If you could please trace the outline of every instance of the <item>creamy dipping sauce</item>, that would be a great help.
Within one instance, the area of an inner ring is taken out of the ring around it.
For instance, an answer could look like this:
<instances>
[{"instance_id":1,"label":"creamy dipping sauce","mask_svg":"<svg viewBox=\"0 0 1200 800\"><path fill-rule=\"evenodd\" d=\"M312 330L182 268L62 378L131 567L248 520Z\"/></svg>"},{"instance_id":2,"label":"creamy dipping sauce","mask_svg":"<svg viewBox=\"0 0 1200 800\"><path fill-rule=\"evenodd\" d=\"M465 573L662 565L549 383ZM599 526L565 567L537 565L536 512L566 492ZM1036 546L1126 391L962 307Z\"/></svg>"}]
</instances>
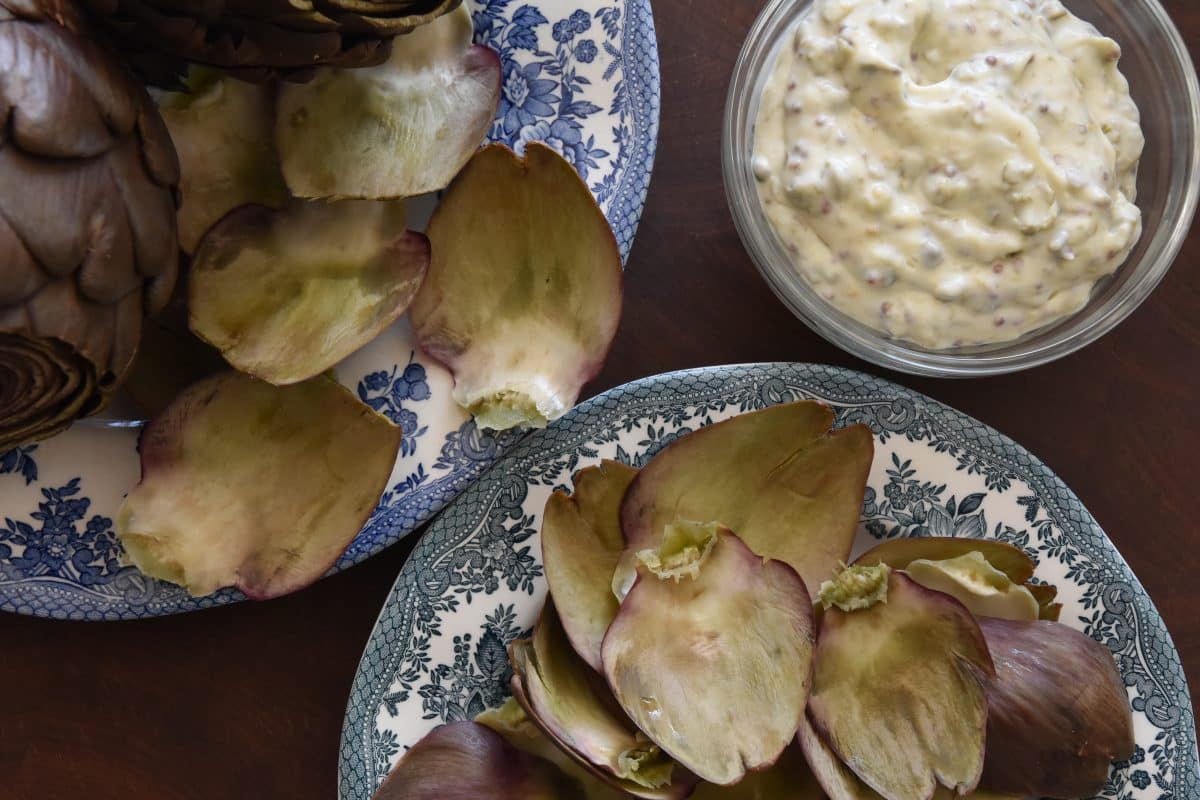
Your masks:
<instances>
[{"instance_id":1,"label":"creamy dipping sauce","mask_svg":"<svg viewBox=\"0 0 1200 800\"><path fill-rule=\"evenodd\" d=\"M1008 340L1077 311L1087 302L1092 286L1122 263L1141 234L1141 215L1134 203L1137 164L1144 144L1137 109L1117 65L1119 45L1067 11L1059 0L818 0L781 50L760 102L752 164L766 215L812 289L842 312L889 335L935 349Z\"/></svg>"}]
</instances>

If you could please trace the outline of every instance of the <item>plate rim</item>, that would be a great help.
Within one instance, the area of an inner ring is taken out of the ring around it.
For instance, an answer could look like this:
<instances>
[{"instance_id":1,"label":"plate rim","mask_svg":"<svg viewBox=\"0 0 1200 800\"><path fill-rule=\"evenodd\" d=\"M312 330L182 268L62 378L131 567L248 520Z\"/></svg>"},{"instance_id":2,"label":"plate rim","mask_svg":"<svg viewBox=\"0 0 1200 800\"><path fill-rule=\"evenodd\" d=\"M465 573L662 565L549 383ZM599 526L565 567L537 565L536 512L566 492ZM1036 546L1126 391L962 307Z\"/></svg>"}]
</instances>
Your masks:
<instances>
[{"instance_id":1,"label":"plate rim","mask_svg":"<svg viewBox=\"0 0 1200 800\"><path fill-rule=\"evenodd\" d=\"M636 379L605 391L576 406L552 426L563 427L583 426L579 418L621 406L621 401L642 391L655 398L672 385L712 377L732 384L739 376L746 385L757 375L765 384L789 372L796 378L827 387L835 377L857 381L870 390L854 399L862 400L867 393L885 394L921 405L934 416L958 423L964 439L991 454L1004 455L1003 462L1054 506L1046 511L1076 544L1106 554L1130 581L1135 594L1144 598L1148 612L1139 631L1146 639L1158 639L1166 645L1161 656L1166 658L1164 674L1178 677L1181 738L1190 748L1190 758L1183 752L1177 763L1175 792L1200 788L1200 758L1198 754L1195 719L1187 679L1177 647L1153 599L1116 546L1080 499L1049 466L1025 447L989 425L934 398L890 380L845 367L801 362L752 362L681 369ZM339 742L337 785L339 799L351 796L343 791L350 779L346 769L363 760L354 758L363 737L356 735L366 722L374 730L373 716L378 707L378 692L370 693L366 673L374 665L370 659L383 636L380 624L401 611L401 584L426 548L436 547L433 538L440 538L439 522L450 509L497 470L504 470L509 463L536 457L537 447L546 435L539 431L525 438L492 465L468 491L456 499L433 520L403 564L385 598L362 651L348 695ZM383 691L392 683L389 675ZM359 701L368 696L372 703Z\"/></svg>"}]
</instances>

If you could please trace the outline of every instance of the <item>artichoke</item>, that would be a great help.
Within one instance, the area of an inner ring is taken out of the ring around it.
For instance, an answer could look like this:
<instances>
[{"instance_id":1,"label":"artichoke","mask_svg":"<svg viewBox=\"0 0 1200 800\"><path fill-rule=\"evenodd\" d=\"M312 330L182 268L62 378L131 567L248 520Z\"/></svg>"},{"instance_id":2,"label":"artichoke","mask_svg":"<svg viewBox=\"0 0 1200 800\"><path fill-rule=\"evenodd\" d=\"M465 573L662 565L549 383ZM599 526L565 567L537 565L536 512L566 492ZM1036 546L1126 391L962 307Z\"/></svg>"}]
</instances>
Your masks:
<instances>
[{"instance_id":1,"label":"artichoke","mask_svg":"<svg viewBox=\"0 0 1200 800\"><path fill-rule=\"evenodd\" d=\"M138 345L144 314L162 307L171 294L179 265L174 202L179 165L171 141L150 97L121 64L88 34L81 18L65 0L0 0L0 112L3 123L0 151L0 449L60 432L76 418L100 410L127 373Z\"/></svg>"},{"instance_id":2,"label":"artichoke","mask_svg":"<svg viewBox=\"0 0 1200 800\"><path fill-rule=\"evenodd\" d=\"M412 30L457 7L462 0L83 0L84 5L99 17L145 76L161 84L170 73L179 73L182 61L238 70L246 78L305 73L320 65L347 67L377 66L389 56L391 38Z\"/></svg>"}]
</instances>

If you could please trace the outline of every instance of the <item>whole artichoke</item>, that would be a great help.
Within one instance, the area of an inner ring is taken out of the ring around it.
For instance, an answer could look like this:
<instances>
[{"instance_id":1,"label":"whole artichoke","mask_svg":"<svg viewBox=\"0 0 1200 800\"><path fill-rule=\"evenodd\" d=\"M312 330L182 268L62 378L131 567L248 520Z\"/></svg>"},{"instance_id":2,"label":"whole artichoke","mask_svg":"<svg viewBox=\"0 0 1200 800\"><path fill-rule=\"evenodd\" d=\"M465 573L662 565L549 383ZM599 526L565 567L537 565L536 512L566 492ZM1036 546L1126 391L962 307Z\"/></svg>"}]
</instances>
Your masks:
<instances>
[{"instance_id":1,"label":"whole artichoke","mask_svg":"<svg viewBox=\"0 0 1200 800\"><path fill-rule=\"evenodd\" d=\"M59 432L78 417L100 410L128 371L138 345L144 315L162 306L171 294L178 270L175 188L179 169L173 145L150 97L120 62L90 36L69 0L0 0L0 257L0 450Z\"/></svg>"},{"instance_id":2,"label":"whole artichoke","mask_svg":"<svg viewBox=\"0 0 1200 800\"><path fill-rule=\"evenodd\" d=\"M180 62L198 63L238 71L241 77L252 78L301 74L321 65L348 67L374 66L387 60L392 37L408 32L457 7L462 0L83 0L84 5L104 21L125 52L146 78L162 84L166 75L179 72Z\"/></svg>"}]
</instances>

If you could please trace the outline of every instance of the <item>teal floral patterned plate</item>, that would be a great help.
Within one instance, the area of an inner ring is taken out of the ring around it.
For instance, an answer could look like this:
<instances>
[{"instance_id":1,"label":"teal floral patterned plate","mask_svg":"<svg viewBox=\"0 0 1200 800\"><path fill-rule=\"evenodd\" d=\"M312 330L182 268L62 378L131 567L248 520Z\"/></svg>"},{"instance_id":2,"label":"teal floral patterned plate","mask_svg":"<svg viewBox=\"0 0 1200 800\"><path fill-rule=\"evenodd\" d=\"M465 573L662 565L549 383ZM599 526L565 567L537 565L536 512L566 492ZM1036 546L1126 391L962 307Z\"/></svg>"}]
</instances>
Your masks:
<instances>
[{"instance_id":1,"label":"teal floral patterned plate","mask_svg":"<svg viewBox=\"0 0 1200 800\"><path fill-rule=\"evenodd\" d=\"M657 47L649 0L465 0L472 14L476 40L500 54L503 93L489 137L521 153L530 141L543 141L570 161L589 186L615 232L623 257L628 254L645 200L656 147L660 103ZM45 442L0 452L0 610L61 619L106 620L160 616L240 601L244 596L230 588L198 599L178 587L148 578L124 562L111 523L125 493L139 481L138 424L111 410L106 420L90 419ZM484 435L452 400L450 373L417 351L406 318L335 368L338 378L368 404L403 428L404 437L389 484L376 510L333 570L343 570L383 550L418 527L472 483L519 437ZM410 205L413 226L427 219L435 198L427 197Z\"/></svg>"},{"instance_id":2,"label":"teal floral patterned plate","mask_svg":"<svg viewBox=\"0 0 1200 800\"><path fill-rule=\"evenodd\" d=\"M1063 621L1110 647L1123 675L1134 716L1137 747L1132 759L1115 767L1101 796L1107 800L1182 800L1200 797L1200 775L1191 702L1180 661L1164 624L1137 578L1075 495L1041 462L1002 434L929 398L883 380L839 368L796 364L766 364L698 369L644 379L603 393L515 447L435 519L403 568L383 608L361 660L346 711L339 761L339 789L341 800L367 800L402 753L438 723L469 718L507 698L509 673L505 645L531 628L545 596L538 532L544 502L553 489L569 487L573 472L609 457L639 466L681 434L751 409L808 397L827 402L837 411L839 424L866 422L876 432L876 447L856 547L858 552L883 539L902 536L950 536L1001 539L1026 549L1038 562L1037 577L1059 585Z\"/></svg>"}]
</instances>

